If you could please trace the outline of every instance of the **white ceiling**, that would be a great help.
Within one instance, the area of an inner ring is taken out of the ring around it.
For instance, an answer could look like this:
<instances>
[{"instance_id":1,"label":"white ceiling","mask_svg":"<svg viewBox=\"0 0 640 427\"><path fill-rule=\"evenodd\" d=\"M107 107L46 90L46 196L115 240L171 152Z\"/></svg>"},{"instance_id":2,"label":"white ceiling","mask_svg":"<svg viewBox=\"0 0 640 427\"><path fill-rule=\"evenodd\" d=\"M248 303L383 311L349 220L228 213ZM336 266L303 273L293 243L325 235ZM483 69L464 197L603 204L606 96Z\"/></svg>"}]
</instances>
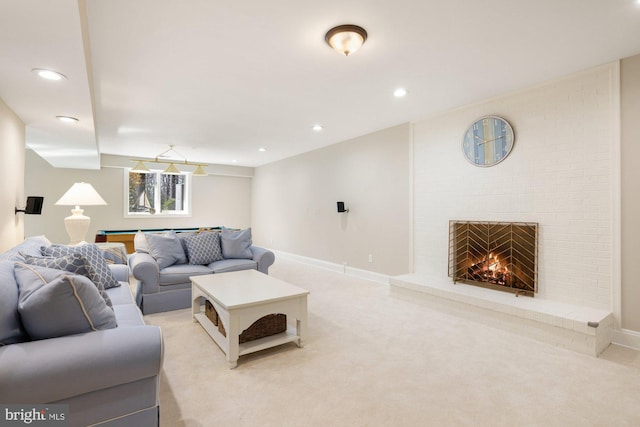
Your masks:
<instances>
[{"instance_id":1,"label":"white ceiling","mask_svg":"<svg viewBox=\"0 0 640 427\"><path fill-rule=\"evenodd\" d=\"M378 0L270 1L167 0L0 0L0 96L27 125L27 144L56 167L99 168L99 153L152 158L172 145L191 161L257 166L501 94L640 53L640 5L637 0L540 0L533 2L506 0ZM348 57L340 56L325 44L324 35L332 26L347 23L362 25L370 35L362 49ZM67 75L69 79L56 83L44 81L29 71L33 68L52 68ZM80 122L70 126L55 120L56 114L79 117ZM401 85L410 91L404 99L393 98L392 91ZM325 126L322 132L311 131L313 124Z\"/></svg>"}]
</instances>

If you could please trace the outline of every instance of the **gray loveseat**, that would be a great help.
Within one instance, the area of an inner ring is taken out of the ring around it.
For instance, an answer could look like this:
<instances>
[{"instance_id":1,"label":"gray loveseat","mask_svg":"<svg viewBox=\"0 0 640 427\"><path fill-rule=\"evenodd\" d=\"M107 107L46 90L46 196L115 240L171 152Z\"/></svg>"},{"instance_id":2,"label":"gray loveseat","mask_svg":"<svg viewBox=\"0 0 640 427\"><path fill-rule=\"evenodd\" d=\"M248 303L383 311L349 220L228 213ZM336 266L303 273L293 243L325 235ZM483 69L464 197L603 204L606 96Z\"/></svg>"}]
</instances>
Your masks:
<instances>
[{"instance_id":1,"label":"gray loveseat","mask_svg":"<svg viewBox=\"0 0 640 427\"><path fill-rule=\"evenodd\" d=\"M0 255L0 402L4 404L64 404L69 406L68 422L70 426L159 426L159 374L163 361L163 341L159 327L146 325L132 295L129 284L129 270L127 265L110 265L105 268L112 272L112 278L120 284L103 291L106 295L97 295L111 302L113 308L109 318L117 323L98 330L43 339L33 339L25 325L37 328L51 325L37 325L43 317L26 319L23 311L18 311L15 306L24 307L21 276L29 267L23 262L25 253L38 255L40 246L50 243L42 236L28 239L16 247ZM65 278L71 276L80 278L95 288L91 280L76 274L63 273ZM52 268L42 268L38 271L51 273ZM54 319L68 316L58 313ZM104 304L101 309L112 310ZM42 289L52 286L50 281ZM43 311L44 317L52 313Z\"/></svg>"},{"instance_id":2,"label":"gray loveseat","mask_svg":"<svg viewBox=\"0 0 640 427\"><path fill-rule=\"evenodd\" d=\"M223 227L221 232L213 231L194 233L138 233L134 238L135 253L130 256L129 263L133 275L137 281L136 301L144 314L148 314L192 307L190 276L254 269L266 274L275 260L274 253L266 249L252 245L251 229L241 230L230 230Z\"/></svg>"}]
</instances>

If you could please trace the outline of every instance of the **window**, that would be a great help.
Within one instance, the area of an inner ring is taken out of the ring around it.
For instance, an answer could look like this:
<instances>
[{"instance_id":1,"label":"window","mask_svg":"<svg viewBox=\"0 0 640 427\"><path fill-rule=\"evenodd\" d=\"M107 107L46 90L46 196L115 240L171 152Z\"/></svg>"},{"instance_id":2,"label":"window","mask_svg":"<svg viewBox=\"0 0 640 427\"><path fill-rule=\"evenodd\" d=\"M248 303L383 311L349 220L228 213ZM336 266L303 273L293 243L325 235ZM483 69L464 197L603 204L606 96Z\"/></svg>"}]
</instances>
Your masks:
<instances>
[{"instance_id":1,"label":"window","mask_svg":"<svg viewBox=\"0 0 640 427\"><path fill-rule=\"evenodd\" d=\"M159 171L153 171L149 173L141 173L125 170L126 179L125 180L127 199L125 203L126 209L125 216L153 216L190 215L190 175L184 173L176 175L163 173Z\"/></svg>"}]
</instances>

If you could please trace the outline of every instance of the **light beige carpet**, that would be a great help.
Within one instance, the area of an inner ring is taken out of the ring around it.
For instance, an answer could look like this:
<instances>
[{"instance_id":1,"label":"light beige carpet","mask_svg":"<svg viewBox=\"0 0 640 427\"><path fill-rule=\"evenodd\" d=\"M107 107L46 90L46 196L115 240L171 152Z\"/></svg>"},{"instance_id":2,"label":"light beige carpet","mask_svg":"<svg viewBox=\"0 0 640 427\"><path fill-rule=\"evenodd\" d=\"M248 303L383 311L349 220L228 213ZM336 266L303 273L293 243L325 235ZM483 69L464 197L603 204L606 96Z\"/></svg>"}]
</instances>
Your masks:
<instances>
[{"instance_id":1,"label":"light beige carpet","mask_svg":"<svg viewBox=\"0 0 640 427\"><path fill-rule=\"evenodd\" d=\"M597 359L457 317L441 310L433 302L389 296L389 287L280 258L269 271L274 276L310 290L308 338L304 349L292 344L241 357L237 368L229 371L224 355L199 324L193 323L189 309L145 316L146 322L162 327L165 341L165 357L160 389L161 426L569 426L640 426L640 356L638 352L612 345Z\"/></svg>"}]
</instances>

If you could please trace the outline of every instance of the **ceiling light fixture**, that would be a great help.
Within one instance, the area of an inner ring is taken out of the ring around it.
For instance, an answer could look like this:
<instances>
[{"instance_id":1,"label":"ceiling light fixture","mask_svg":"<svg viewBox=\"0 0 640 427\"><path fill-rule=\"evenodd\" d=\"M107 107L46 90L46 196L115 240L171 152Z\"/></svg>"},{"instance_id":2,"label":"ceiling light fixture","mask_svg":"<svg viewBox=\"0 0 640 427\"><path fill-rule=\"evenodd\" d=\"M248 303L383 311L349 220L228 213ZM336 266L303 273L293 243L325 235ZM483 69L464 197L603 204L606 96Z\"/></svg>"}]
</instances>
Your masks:
<instances>
[{"instance_id":1,"label":"ceiling light fixture","mask_svg":"<svg viewBox=\"0 0 640 427\"><path fill-rule=\"evenodd\" d=\"M130 160L137 163L135 165L131 170L131 172L140 173L149 173L151 172L144 162L164 164L170 165L162 173L176 175L182 173L175 165L176 163L196 167L192 174L194 176L206 176L208 175L204 168L207 164L189 162L186 158L173 149L174 145L169 145L170 148L159 154L152 160L134 159ZM161 157L168 158L180 158L180 160L162 160ZM174 156L166 155L171 152Z\"/></svg>"},{"instance_id":2,"label":"ceiling light fixture","mask_svg":"<svg viewBox=\"0 0 640 427\"><path fill-rule=\"evenodd\" d=\"M67 77L63 74L52 70L37 68L35 68L31 71L37 73L40 77L45 79L50 80L58 81L63 79L67 79Z\"/></svg>"},{"instance_id":3,"label":"ceiling light fixture","mask_svg":"<svg viewBox=\"0 0 640 427\"><path fill-rule=\"evenodd\" d=\"M262 147L257 150L260 152L266 152L266 148Z\"/></svg>"},{"instance_id":4,"label":"ceiling light fixture","mask_svg":"<svg viewBox=\"0 0 640 427\"><path fill-rule=\"evenodd\" d=\"M77 118L69 116L56 116L57 119L63 122L68 123L75 123L79 121Z\"/></svg>"},{"instance_id":5,"label":"ceiling light fixture","mask_svg":"<svg viewBox=\"0 0 640 427\"><path fill-rule=\"evenodd\" d=\"M325 36L325 40L328 45L343 55L347 56L358 50L364 43L367 39L368 35L365 29L359 26L349 24L334 27L327 32Z\"/></svg>"},{"instance_id":6,"label":"ceiling light fixture","mask_svg":"<svg viewBox=\"0 0 640 427\"><path fill-rule=\"evenodd\" d=\"M407 95L408 93L408 91L404 88L397 88L393 93L394 96L397 97L403 97Z\"/></svg>"},{"instance_id":7,"label":"ceiling light fixture","mask_svg":"<svg viewBox=\"0 0 640 427\"><path fill-rule=\"evenodd\" d=\"M319 132L323 130L323 126L322 126L318 124L317 124L312 127L313 132L314 131Z\"/></svg>"}]
</instances>

